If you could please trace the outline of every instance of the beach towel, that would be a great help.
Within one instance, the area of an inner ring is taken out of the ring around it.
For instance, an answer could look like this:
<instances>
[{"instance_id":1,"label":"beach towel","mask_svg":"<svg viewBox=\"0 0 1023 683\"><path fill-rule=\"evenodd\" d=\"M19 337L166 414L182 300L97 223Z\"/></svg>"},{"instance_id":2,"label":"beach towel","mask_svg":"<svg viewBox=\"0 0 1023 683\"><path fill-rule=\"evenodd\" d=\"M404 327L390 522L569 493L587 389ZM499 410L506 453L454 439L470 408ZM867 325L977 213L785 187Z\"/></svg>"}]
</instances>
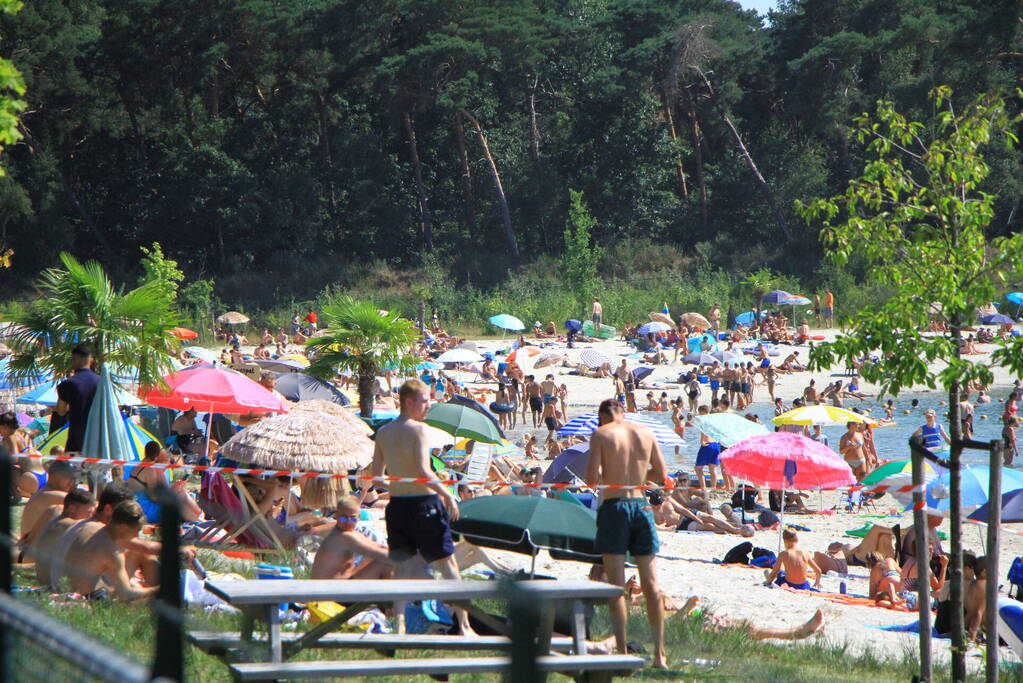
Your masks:
<instances>
[{"instance_id":1,"label":"beach towel","mask_svg":"<svg viewBox=\"0 0 1023 683\"><path fill-rule=\"evenodd\" d=\"M864 596L848 594L830 593L819 591L811 594L817 597L822 597L832 603L855 606L864 606L909 613L915 611L910 609L904 605L889 606L879 605L871 598ZM809 591L797 590L782 586L783 589L795 593L806 593Z\"/></svg>"}]
</instances>

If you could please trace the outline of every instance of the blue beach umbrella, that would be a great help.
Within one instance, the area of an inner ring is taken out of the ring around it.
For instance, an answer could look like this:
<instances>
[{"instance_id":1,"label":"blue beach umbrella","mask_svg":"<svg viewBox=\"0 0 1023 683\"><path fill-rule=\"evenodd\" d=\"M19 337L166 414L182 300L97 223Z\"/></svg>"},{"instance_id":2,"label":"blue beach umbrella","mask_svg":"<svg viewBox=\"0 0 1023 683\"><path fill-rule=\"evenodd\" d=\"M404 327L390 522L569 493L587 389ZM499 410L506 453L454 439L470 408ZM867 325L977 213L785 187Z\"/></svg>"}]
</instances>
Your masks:
<instances>
[{"instance_id":1,"label":"blue beach umbrella","mask_svg":"<svg viewBox=\"0 0 1023 683\"><path fill-rule=\"evenodd\" d=\"M1000 520L1003 523L1016 523L1023 522L1023 488L1008 492L1002 495L1002 506ZM984 522L988 522L990 512L989 508L990 502L988 502L969 515L968 519Z\"/></svg>"},{"instance_id":2,"label":"blue beach umbrella","mask_svg":"<svg viewBox=\"0 0 1023 683\"><path fill-rule=\"evenodd\" d=\"M525 329L522 321L515 317L508 314L498 314L489 318L489 322L495 326L504 330L515 331L520 331Z\"/></svg>"},{"instance_id":3,"label":"blue beach umbrella","mask_svg":"<svg viewBox=\"0 0 1023 683\"><path fill-rule=\"evenodd\" d=\"M625 417L626 421L647 427L653 432L656 440L662 447L667 446L671 447L684 445L684 441L669 427L653 419L633 413L627 413ZM557 434L562 438L568 436L579 436L588 438L599 425L597 413L589 413L574 418L562 427Z\"/></svg>"},{"instance_id":4,"label":"blue beach umbrella","mask_svg":"<svg viewBox=\"0 0 1023 683\"><path fill-rule=\"evenodd\" d=\"M443 364L432 361L425 361L420 363L416 366L416 370L420 371L429 370L438 370L444 368Z\"/></svg>"},{"instance_id":5,"label":"blue beach umbrella","mask_svg":"<svg viewBox=\"0 0 1023 683\"><path fill-rule=\"evenodd\" d=\"M736 315L735 323L750 326L753 324L756 319L755 313L751 311ZM760 318L766 317L766 312L761 311Z\"/></svg>"},{"instance_id":6,"label":"blue beach umbrella","mask_svg":"<svg viewBox=\"0 0 1023 683\"><path fill-rule=\"evenodd\" d=\"M961 503L964 508L978 508L989 501L989 466L972 466L963 468L961 474ZM926 487L926 498L928 507L941 511L947 511L949 507L949 499L947 495L950 473L945 470ZM1023 488L1023 472L1011 469L1002 469L1002 486L1003 494L1018 490ZM945 495L939 499L934 495L940 491Z\"/></svg>"},{"instance_id":7,"label":"blue beach umbrella","mask_svg":"<svg viewBox=\"0 0 1023 683\"><path fill-rule=\"evenodd\" d=\"M1006 295L1006 299L1011 302L1019 305L1023 305L1023 292L1014 292Z\"/></svg>"},{"instance_id":8,"label":"blue beach umbrella","mask_svg":"<svg viewBox=\"0 0 1023 683\"><path fill-rule=\"evenodd\" d=\"M979 318L979 322L983 324L1015 324L1014 320L1008 316L1001 314L991 314Z\"/></svg>"},{"instance_id":9,"label":"blue beach umbrella","mask_svg":"<svg viewBox=\"0 0 1023 683\"><path fill-rule=\"evenodd\" d=\"M772 304L786 304L790 300L797 298L793 295L783 290L774 290L769 292L761 298L761 303Z\"/></svg>"}]
</instances>

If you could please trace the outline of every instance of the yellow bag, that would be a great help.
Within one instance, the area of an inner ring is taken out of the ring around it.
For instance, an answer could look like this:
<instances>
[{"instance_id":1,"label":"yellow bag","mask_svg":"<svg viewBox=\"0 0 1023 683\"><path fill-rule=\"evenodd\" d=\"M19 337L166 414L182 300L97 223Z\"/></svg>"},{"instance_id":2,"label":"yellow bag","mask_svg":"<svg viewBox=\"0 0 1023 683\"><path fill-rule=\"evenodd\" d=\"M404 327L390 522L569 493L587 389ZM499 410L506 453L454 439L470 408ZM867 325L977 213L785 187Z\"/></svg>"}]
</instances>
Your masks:
<instances>
[{"instance_id":1,"label":"yellow bag","mask_svg":"<svg viewBox=\"0 0 1023 683\"><path fill-rule=\"evenodd\" d=\"M313 625L317 625L326 621L342 612L345 608L337 602L329 601L308 602L306 606L309 613L309 623Z\"/></svg>"}]
</instances>

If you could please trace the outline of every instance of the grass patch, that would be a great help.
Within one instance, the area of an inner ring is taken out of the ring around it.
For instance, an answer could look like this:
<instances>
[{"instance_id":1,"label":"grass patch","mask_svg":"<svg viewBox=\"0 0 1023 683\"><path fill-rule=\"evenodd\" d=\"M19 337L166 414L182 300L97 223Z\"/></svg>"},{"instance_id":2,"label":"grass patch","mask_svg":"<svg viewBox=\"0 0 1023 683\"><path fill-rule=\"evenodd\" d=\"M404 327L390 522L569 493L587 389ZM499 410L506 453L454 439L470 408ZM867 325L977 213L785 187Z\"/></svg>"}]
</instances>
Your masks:
<instances>
[{"instance_id":1,"label":"grass patch","mask_svg":"<svg viewBox=\"0 0 1023 683\"><path fill-rule=\"evenodd\" d=\"M820 641L779 646L751 640L743 630L733 629L716 632L704 628L701 616L669 618L666 629L670 671L640 670L633 678L647 680L693 680L819 682L854 681L909 681L916 670L915 650L908 650L902 657L883 661L871 654L853 655L844 647ZM24 597L69 626L82 631L144 663L151 661L155 626L150 612L142 607L108 602L89 605L52 605L48 599L37 596ZM186 650L187 680L230 681L227 668L221 661L189 646ZM223 614L209 614L191 611L188 617L188 629L235 631L239 629L239 616ZM299 659L378 658L377 653L362 651L307 650ZM649 630L642 611L633 611L630 618L630 637L649 646ZM609 618L605 608L599 608L594 623L596 633L609 633ZM1023 681L1018 666L1004 669L1003 681ZM500 679L495 675L457 676L458 681L492 681ZM419 683L428 683L433 679L423 676L379 679ZM715 666L695 665L695 659L719 661ZM423 652L421 656L446 656L442 653ZM494 653L480 652L476 656L488 656ZM945 672L938 668L939 681ZM253 659L259 659L262 653L256 652ZM306 626L299 623L298 630L304 630Z\"/></svg>"}]
</instances>

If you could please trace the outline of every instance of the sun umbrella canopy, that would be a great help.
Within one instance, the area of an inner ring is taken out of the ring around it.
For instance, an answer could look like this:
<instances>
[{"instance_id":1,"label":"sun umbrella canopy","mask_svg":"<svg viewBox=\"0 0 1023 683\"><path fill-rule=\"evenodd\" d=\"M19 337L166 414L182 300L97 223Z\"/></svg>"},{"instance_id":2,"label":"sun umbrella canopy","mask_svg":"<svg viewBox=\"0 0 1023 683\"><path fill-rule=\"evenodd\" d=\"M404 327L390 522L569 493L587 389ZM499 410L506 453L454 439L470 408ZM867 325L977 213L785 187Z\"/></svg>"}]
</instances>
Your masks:
<instances>
[{"instance_id":1,"label":"sun umbrella canopy","mask_svg":"<svg viewBox=\"0 0 1023 683\"><path fill-rule=\"evenodd\" d=\"M456 348L445 352L435 360L440 363L467 363L478 362L484 360L480 354L472 350Z\"/></svg>"},{"instance_id":2,"label":"sun umbrella canopy","mask_svg":"<svg viewBox=\"0 0 1023 683\"><path fill-rule=\"evenodd\" d=\"M768 429L764 424L752 422L735 413L714 413L698 416L693 420L696 427L714 441L719 442L723 447L727 448L748 438L769 433Z\"/></svg>"},{"instance_id":3,"label":"sun umbrella canopy","mask_svg":"<svg viewBox=\"0 0 1023 683\"><path fill-rule=\"evenodd\" d=\"M226 458L264 468L282 471L308 471L340 474L367 465L372 460L374 445L357 419L352 421L322 413L297 411L266 418L240 431L223 444L221 451Z\"/></svg>"},{"instance_id":4,"label":"sun umbrella canopy","mask_svg":"<svg viewBox=\"0 0 1023 683\"><path fill-rule=\"evenodd\" d=\"M100 372L99 381L89 413L82 443L82 455L86 457L100 458L112 460L137 460L138 454L130 443L124 425L124 418L119 409L114 386L108 369L104 367Z\"/></svg>"},{"instance_id":5,"label":"sun umbrella canopy","mask_svg":"<svg viewBox=\"0 0 1023 683\"><path fill-rule=\"evenodd\" d=\"M56 406L58 399L56 388L57 382L48 382L18 397L15 402L21 404L34 404L50 406ZM135 406L142 405L143 401L135 395L120 387L115 383L113 387L116 401L118 406Z\"/></svg>"},{"instance_id":6,"label":"sun umbrella canopy","mask_svg":"<svg viewBox=\"0 0 1023 683\"><path fill-rule=\"evenodd\" d=\"M184 349L184 353L189 356L208 363L215 363L218 359L218 355L213 351L203 347L191 346Z\"/></svg>"},{"instance_id":7,"label":"sun umbrella canopy","mask_svg":"<svg viewBox=\"0 0 1023 683\"><path fill-rule=\"evenodd\" d=\"M656 321L652 321L641 326L637 329L637 333L643 335L654 333L666 332L674 328L673 327L662 322Z\"/></svg>"},{"instance_id":8,"label":"sun umbrella canopy","mask_svg":"<svg viewBox=\"0 0 1023 683\"><path fill-rule=\"evenodd\" d=\"M894 460L886 462L863 478L860 483L866 486L880 485L882 481L892 476L912 472L912 459L906 459ZM935 466L924 460L924 470L925 476L929 473L935 475Z\"/></svg>"},{"instance_id":9,"label":"sun umbrella canopy","mask_svg":"<svg viewBox=\"0 0 1023 683\"><path fill-rule=\"evenodd\" d=\"M755 312L749 311L736 316L735 321L736 325L741 324L748 326L753 325L756 320ZM761 311L761 318L766 317L766 312Z\"/></svg>"},{"instance_id":10,"label":"sun umbrella canopy","mask_svg":"<svg viewBox=\"0 0 1023 683\"><path fill-rule=\"evenodd\" d=\"M1023 305L1023 292L1014 292L1006 295L1006 299L1011 302L1016 304Z\"/></svg>"},{"instance_id":11,"label":"sun umbrella canopy","mask_svg":"<svg viewBox=\"0 0 1023 683\"><path fill-rule=\"evenodd\" d=\"M1016 523L1023 522L1023 489L1018 489L1002 494L1002 505L1000 519L1001 523ZM990 510L990 500L969 515L969 519L984 522L989 522Z\"/></svg>"},{"instance_id":12,"label":"sun umbrella canopy","mask_svg":"<svg viewBox=\"0 0 1023 683\"><path fill-rule=\"evenodd\" d=\"M711 365L719 360L711 353L705 352L694 352L688 354L683 357L683 362L687 364L702 365Z\"/></svg>"},{"instance_id":13,"label":"sun umbrella canopy","mask_svg":"<svg viewBox=\"0 0 1023 683\"><path fill-rule=\"evenodd\" d=\"M202 412L240 414L274 412L286 412L286 408L278 397L259 384L240 373L229 369L207 365L197 365L163 377L168 387L151 389L144 396L144 400L151 405L179 410L195 409Z\"/></svg>"},{"instance_id":14,"label":"sun umbrella canopy","mask_svg":"<svg viewBox=\"0 0 1023 683\"><path fill-rule=\"evenodd\" d=\"M1014 320L1008 316L1001 314L992 314L980 317L979 321L984 324L1015 324Z\"/></svg>"},{"instance_id":15,"label":"sun umbrella canopy","mask_svg":"<svg viewBox=\"0 0 1023 683\"><path fill-rule=\"evenodd\" d=\"M744 361L743 354L732 351L726 351L725 350L713 352L711 356L725 365L732 365L740 363Z\"/></svg>"},{"instance_id":16,"label":"sun umbrella canopy","mask_svg":"<svg viewBox=\"0 0 1023 683\"><path fill-rule=\"evenodd\" d=\"M533 365L534 369L540 369L566 361L566 355L558 353L544 353L539 356Z\"/></svg>"},{"instance_id":17,"label":"sun umbrella canopy","mask_svg":"<svg viewBox=\"0 0 1023 683\"><path fill-rule=\"evenodd\" d=\"M171 335L182 340L190 340L198 337L198 333L190 329L182 327L174 327L170 332Z\"/></svg>"},{"instance_id":18,"label":"sun umbrella canopy","mask_svg":"<svg viewBox=\"0 0 1023 683\"><path fill-rule=\"evenodd\" d=\"M234 311L230 311L223 314L217 318L217 323L231 325L248 323L250 319L242 313Z\"/></svg>"},{"instance_id":19,"label":"sun umbrella canopy","mask_svg":"<svg viewBox=\"0 0 1023 683\"><path fill-rule=\"evenodd\" d=\"M612 358L598 351L591 349L584 349L580 354L580 359L583 364L592 369L599 369L605 365L609 365L613 363Z\"/></svg>"},{"instance_id":20,"label":"sun umbrella canopy","mask_svg":"<svg viewBox=\"0 0 1023 683\"><path fill-rule=\"evenodd\" d=\"M52 373L46 372L47 373L36 372L26 376L17 376L13 374L8 365L9 359L0 360L0 390L9 390L22 389L35 386L46 382L54 378Z\"/></svg>"},{"instance_id":21,"label":"sun umbrella canopy","mask_svg":"<svg viewBox=\"0 0 1023 683\"><path fill-rule=\"evenodd\" d=\"M463 406L479 413L491 421L496 428L503 440L506 436L500 426L499 418L485 405L477 401L470 397L459 394L453 394L448 402L450 404Z\"/></svg>"},{"instance_id":22,"label":"sun umbrella canopy","mask_svg":"<svg viewBox=\"0 0 1023 683\"><path fill-rule=\"evenodd\" d=\"M791 432L774 432L763 435L752 437L742 441L722 452L720 459L731 475L747 480L757 485L778 489L788 488L801 490L814 489L831 489L856 483L851 470L840 456L818 442Z\"/></svg>"},{"instance_id":23,"label":"sun umbrella canopy","mask_svg":"<svg viewBox=\"0 0 1023 683\"><path fill-rule=\"evenodd\" d=\"M843 425L849 422L859 422L869 424L876 424L876 421L869 417L843 408L825 405L813 405L793 409L773 418L773 423L779 425L785 424L794 425Z\"/></svg>"},{"instance_id":24,"label":"sun umbrella canopy","mask_svg":"<svg viewBox=\"0 0 1023 683\"><path fill-rule=\"evenodd\" d=\"M573 479L585 480L589 459L589 443L580 443L564 450L552 461L543 475L542 482L547 483L572 483Z\"/></svg>"},{"instance_id":25,"label":"sun umbrella canopy","mask_svg":"<svg viewBox=\"0 0 1023 683\"><path fill-rule=\"evenodd\" d=\"M676 325L669 315L663 312L653 312L649 314L650 321L660 322L670 326L672 329L676 328Z\"/></svg>"},{"instance_id":26,"label":"sun umbrella canopy","mask_svg":"<svg viewBox=\"0 0 1023 683\"><path fill-rule=\"evenodd\" d=\"M525 346L512 351L507 357L507 361L512 362L516 362L523 366L532 362L532 359L536 358L541 355L541 351L538 347L532 346Z\"/></svg>"},{"instance_id":27,"label":"sun umbrella canopy","mask_svg":"<svg viewBox=\"0 0 1023 683\"><path fill-rule=\"evenodd\" d=\"M693 312L689 312L681 315L681 322L690 327L695 327L706 330L711 328L710 322L701 314Z\"/></svg>"},{"instance_id":28,"label":"sun umbrella canopy","mask_svg":"<svg viewBox=\"0 0 1023 683\"><path fill-rule=\"evenodd\" d=\"M280 359L274 360L258 359L251 362L255 363L263 370L279 373L295 373L303 371L307 365L291 359Z\"/></svg>"},{"instance_id":29,"label":"sun umbrella canopy","mask_svg":"<svg viewBox=\"0 0 1023 683\"><path fill-rule=\"evenodd\" d=\"M344 406L349 405L351 401L342 392L330 383L301 373L289 372L278 374L275 389L290 401L300 402L305 400L318 399Z\"/></svg>"},{"instance_id":30,"label":"sun umbrella canopy","mask_svg":"<svg viewBox=\"0 0 1023 683\"><path fill-rule=\"evenodd\" d=\"M513 331L520 331L526 329L522 322L522 321L515 317L508 314L500 314L492 316L488 319L490 323L501 329Z\"/></svg>"},{"instance_id":31,"label":"sun umbrella canopy","mask_svg":"<svg viewBox=\"0 0 1023 683\"><path fill-rule=\"evenodd\" d=\"M436 370L443 369L443 364L432 361L424 361L416 365L416 370L420 371L429 370Z\"/></svg>"},{"instance_id":32,"label":"sun umbrella canopy","mask_svg":"<svg viewBox=\"0 0 1023 683\"><path fill-rule=\"evenodd\" d=\"M558 500L535 496L485 496L464 501L459 504L459 519L452 523L452 530L464 536L473 544L535 556L541 548L560 551L570 558L574 556L583 561L592 561L598 557L595 550L596 516L594 512L582 506Z\"/></svg>"},{"instance_id":33,"label":"sun umbrella canopy","mask_svg":"<svg viewBox=\"0 0 1023 683\"><path fill-rule=\"evenodd\" d=\"M793 306L803 306L808 305L812 302L808 298L797 295L790 295L790 296L777 302L779 304Z\"/></svg>"},{"instance_id":34,"label":"sun umbrella canopy","mask_svg":"<svg viewBox=\"0 0 1023 683\"><path fill-rule=\"evenodd\" d=\"M634 380L637 385L642 382L642 380L654 373L654 368L643 366L645 367L638 367L632 370L632 375Z\"/></svg>"},{"instance_id":35,"label":"sun umbrella canopy","mask_svg":"<svg viewBox=\"0 0 1023 683\"><path fill-rule=\"evenodd\" d=\"M783 302L787 299L793 298L793 295L783 290L774 290L764 295L761 299L761 303L772 304L778 304Z\"/></svg>"},{"instance_id":36,"label":"sun umbrella canopy","mask_svg":"<svg viewBox=\"0 0 1023 683\"><path fill-rule=\"evenodd\" d=\"M961 469L961 506L966 509L975 508L983 505L989 501L990 471L988 466L968 466ZM926 495L928 507L942 511L947 511L951 505L947 494L950 484L950 472L944 471L927 486ZM1002 471L1002 480L1001 485L1003 494L1023 489L1023 472L1005 467Z\"/></svg>"},{"instance_id":37,"label":"sun umbrella canopy","mask_svg":"<svg viewBox=\"0 0 1023 683\"><path fill-rule=\"evenodd\" d=\"M452 403L438 403L431 407L424 422L455 436L470 438L480 442L496 444L500 442L503 436L497 426L485 415L472 408Z\"/></svg>"},{"instance_id":38,"label":"sun umbrella canopy","mask_svg":"<svg viewBox=\"0 0 1023 683\"><path fill-rule=\"evenodd\" d=\"M625 418L627 422L645 426L653 432L656 440L663 447L671 447L684 445L684 441L670 428L656 420L633 413L626 413ZM588 438L599 425L597 413L590 413L573 418L558 431L559 437L576 436Z\"/></svg>"}]
</instances>

